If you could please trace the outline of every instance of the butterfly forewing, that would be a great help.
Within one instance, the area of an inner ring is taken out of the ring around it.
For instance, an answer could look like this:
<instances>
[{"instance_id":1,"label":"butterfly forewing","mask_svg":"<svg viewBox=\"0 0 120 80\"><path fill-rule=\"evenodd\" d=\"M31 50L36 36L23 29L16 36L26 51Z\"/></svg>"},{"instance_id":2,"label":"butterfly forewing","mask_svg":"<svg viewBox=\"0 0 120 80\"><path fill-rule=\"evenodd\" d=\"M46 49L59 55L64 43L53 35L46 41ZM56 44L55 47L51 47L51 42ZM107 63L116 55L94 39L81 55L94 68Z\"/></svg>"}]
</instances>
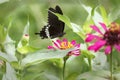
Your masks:
<instances>
[{"instance_id":1,"label":"butterfly forewing","mask_svg":"<svg viewBox=\"0 0 120 80\"><path fill-rule=\"evenodd\" d=\"M61 37L66 33L62 32L64 31L64 24L65 26L64 22L60 21L56 15L53 13L58 13L62 15L63 15L62 11L59 6L56 6L55 9L51 8L49 8L48 15L48 24L42 28L43 29L39 32L41 33L37 33L35 34L40 34L40 35L42 39L47 38L48 38L47 33L49 33L50 36L48 37L52 38ZM47 32L48 30L49 32Z\"/></svg>"},{"instance_id":2,"label":"butterfly forewing","mask_svg":"<svg viewBox=\"0 0 120 80\"><path fill-rule=\"evenodd\" d=\"M49 27L49 33L50 33L50 36L51 38L55 38L55 37L62 37L64 35L64 32L63 31L64 31L64 22L60 21L57 16L54 14L53 13L58 13L62 15L63 14L62 11L59 6L56 6L56 8L54 9L53 8L49 8L49 11L48 11L48 23L51 26ZM52 12L53 12L53 13Z\"/></svg>"}]
</instances>

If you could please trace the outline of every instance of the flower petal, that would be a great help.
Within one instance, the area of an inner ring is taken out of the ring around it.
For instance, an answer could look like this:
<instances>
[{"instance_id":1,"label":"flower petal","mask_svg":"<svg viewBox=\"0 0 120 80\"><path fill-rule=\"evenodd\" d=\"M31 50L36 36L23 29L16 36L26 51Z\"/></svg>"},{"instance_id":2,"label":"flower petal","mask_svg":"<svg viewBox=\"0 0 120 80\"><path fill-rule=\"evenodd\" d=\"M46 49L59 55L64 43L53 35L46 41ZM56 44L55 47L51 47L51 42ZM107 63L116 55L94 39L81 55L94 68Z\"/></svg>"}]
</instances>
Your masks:
<instances>
[{"instance_id":1,"label":"flower petal","mask_svg":"<svg viewBox=\"0 0 120 80\"><path fill-rule=\"evenodd\" d=\"M60 44L61 44L61 40L57 39L56 42Z\"/></svg>"},{"instance_id":2,"label":"flower petal","mask_svg":"<svg viewBox=\"0 0 120 80\"><path fill-rule=\"evenodd\" d=\"M75 39L74 41L73 39L71 42L72 45L75 45L76 43Z\"/></svg>"},{"instance_id":3,"label":"flower petal","mask_svg":"<svg viewBox=\"0 0 120 80\"><path fill-rule=\"evenodd\" d=\"M110 54L112 49L110 45L106 47L105 50L105 54Z\"/></svg>"},{"instance_id":4,"label":"flower petal","mask_svg":"<svg viewBox=\"0 0 120 80\"><path fill-rule=\"evenodd\" d=\"M65 46L68 46L68 41L65 37L63 40Z\"/></svg>"},{"instance_id":5,"label":"flower petal","mask_svg":"<svg viewBox=\"0 0 120 80\"><path fill-rule=\"evenodd\" d=\"M90 42L95 39L101 39L99 36L91 34L87 34L87 39L86 37L85 42Z\"/></svg>"},{"instance_id":6,"label":"flower petal","mask_svg":"<svg viewBox=\"0 0 120 80\"><path fill-rule=\"evenodd\" d=\"M88 49L89 50L94 50L95 52L99 50L101 47L105 45L106 41L102 40L100 40L96 42L95 41L94 45L89 46Z\"/></svg>"},{"instance_id":7,"label":"flower petal","mask_svg":"<svg viewBox=\"0 0 120 80\"><path fill-rule=\"evenodd\" d=\"M79 49L71 51L67 54L70 56L72 55L79 56L80 54L80 53Z\"/></svg>"},{"instance_id":8,"label":"flower petal","mask_svg":"<svg viewBox=\"0 0 120 80\"><path fill-rule=\"evenodd\" d=\"M63 42L67 42L69 41L65 38L64 37Z\"/></svg>"},{"instance_id":9,"label":"flower petal","mask_svg":"<svg viewBox=\"0 0 120 80\"><path fill-rule=\"evenodd\" d=\"M99 32L102 36L103 34L97 26L93 25L90 26L90 27L97 32Z\"/></svg>"},{"instance_id":10,"label":"flower petal","mask_svg":"<svg viewBox=\"0 0 120 80\"><path fill-rule=\"evenodd\" d=\"M56 49L52 46L48 46L48 49Z\"/></svg>"},{"instance_id":11,"label":"flower petal","mask_svg":"<svg viewBox=\"0 0 120 80\"><path fill-rule=\"evenodd\" d=\"M55 47L57 48L61 48L59 46L60 44L56 42L53 42Z\"/></svg>"},{"instance_id":12,"label":"flower petal","mask_svg":"<svg viewBox=\"0 0 120 80\"><path fill-rule=\"evenodd\" d=\"M79 49L74 51L73 52L75 56L81 55L80 54L80 53Z\"/></svg>"},{"instance_id":13,"label":"flower petal","mask_svg":"<svg viewBox=\"0 0 120 80\"><path fill-rule=\"evenodd\" d=\"M120 43L118 46L117 44L113 46L115 47L117 51L120 51Z\"/></svg>"},{"instance_id":14,"label":"flower petal","mask_svg":"<svg viewBox=\"0 0 120 80\"><path fill-rule=\"evenodd\" d=\"M106 32L108 30L105 24L100 22L99 23Z\"/></svg>"},{"instance_id":15,"label":"flower petal","mask_svg":"<svg viewBox=\"0 0 120 80\"><path fill-rule=\"evenodd\" d=\"M76 44L75 47L76 49L80 49L80 44Z\"/></svg>"}]
</instances>

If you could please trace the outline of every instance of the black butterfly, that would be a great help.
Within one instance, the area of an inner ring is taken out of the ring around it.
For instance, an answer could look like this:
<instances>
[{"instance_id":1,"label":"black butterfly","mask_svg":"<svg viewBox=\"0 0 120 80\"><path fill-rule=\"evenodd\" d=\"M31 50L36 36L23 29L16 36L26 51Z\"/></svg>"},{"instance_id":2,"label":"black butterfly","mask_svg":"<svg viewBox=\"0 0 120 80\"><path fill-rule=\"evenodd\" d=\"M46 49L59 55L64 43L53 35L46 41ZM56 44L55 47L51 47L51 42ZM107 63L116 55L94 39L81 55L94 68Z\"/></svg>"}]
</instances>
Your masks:
<instances>
[{"instance_id":1,"label":"black butterfly","mask_svg":"<svg viewBox=\"0 0 120 80\"><path fill-rule=\"evenodd\" d=\"M49 8L49 10L48 10L48 24L43 27L42 30L40 31L40 33L35 33L35 34L39 34L42 39L50 37L52 39L52 38L61 37L66 33L62 31L64 31L64 26L65 26L65 23L59 20L58 17L54 13L58 13L60 14L63 15L62 11L59 6L56 6L55 9L52 8ZM53 13L52 13L53 12Z\"/></svg>"}]
</instances>

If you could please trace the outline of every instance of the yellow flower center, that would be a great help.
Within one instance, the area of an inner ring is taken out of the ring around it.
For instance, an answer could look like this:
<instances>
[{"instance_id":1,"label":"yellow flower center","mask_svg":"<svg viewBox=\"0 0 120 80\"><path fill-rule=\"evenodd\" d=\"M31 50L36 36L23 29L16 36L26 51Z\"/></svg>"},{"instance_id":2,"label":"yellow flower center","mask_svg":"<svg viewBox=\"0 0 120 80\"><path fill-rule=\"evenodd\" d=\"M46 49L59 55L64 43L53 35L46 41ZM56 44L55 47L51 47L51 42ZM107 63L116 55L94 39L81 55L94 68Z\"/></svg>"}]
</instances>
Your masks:
<instances>
[{"instance_id":1,"label":"yellow flower center","mask_svg":"<svg viewBox=\"0 0 120 80\"><path fill-rule=\"evenodd\" d=\"M117 23L112 23L110 26L110 30L111 32L120 31L120 25Z\"/></svg>"},{"instance_id":2,"label":"yellow flower center","mask_svg":"<svg viewBox=\"0 0 120 80\"><path fill-rule=\"evenodd\" d=\"M74 47L72 46L74 45L69 42L61 42L60 47L60 49L64 49L62 50L68 49Z\"/></svg>"}]
</instances>

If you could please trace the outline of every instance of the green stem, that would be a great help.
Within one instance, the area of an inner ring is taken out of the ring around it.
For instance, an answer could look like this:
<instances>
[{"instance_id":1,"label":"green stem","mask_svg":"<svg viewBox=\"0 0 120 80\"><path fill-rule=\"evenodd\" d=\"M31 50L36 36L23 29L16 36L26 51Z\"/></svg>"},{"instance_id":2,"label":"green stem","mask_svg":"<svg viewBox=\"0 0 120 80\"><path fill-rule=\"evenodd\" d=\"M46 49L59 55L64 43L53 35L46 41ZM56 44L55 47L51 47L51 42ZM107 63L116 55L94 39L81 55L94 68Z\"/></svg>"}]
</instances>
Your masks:
<instances>
[{"instance_id":1,"label":"green stem","mask_svg":"<svg viewBox=\"0 0 120 80\"><path fill-rule=\"evenodd\" d=\"M19 70L19 80L22 80L22 72L23 71Z\"/></svg>"},{"instance_id":2,"label":"green stem","mask_svg":"<svg viewBox=\"0 0 120 80\"><path fill-rule=\"evenodd\" d=\"M112 51L110 54L110 80L113 80L113 74L112 76L113 69L112 62L113 64L112 58L113 60L112 55Z\"/></svg>"},{"instance_id":3,"label":"green stem","mask_svg":"<svg viewBox=\"0 0 120 80\"><path fill-rule=\"evenodd\" d=\"M20 54L19 65L19 80L22 80L22 66L21 68L22 56L23 58L22 54Z\"/></svg>"},{"instance_id":4,"label":"green stem","mask_svg":"<svg viewBox=\"0 0 120 80\"><path fill-rule=\"evenodd\" d=\"M63 80L65 79L65 69L66 65L67 57L64 57L63 60L63 68L62 79Z\"/></svg>"},{"instance_id":5,"label":"green stem","mask_svg":"<svg viewBox=\"0 0 120 80\"><path fill-rule=\"evenodd\" d=\"M92 71L92 66L91 61L91 57L89 57L88 60L89 66L89 70Z\"/></svg>"},{"instance_id":6,"label":"green stem","mask_svg":"<svg viewBox=\"0 0 120 80\"><path fill-rule=\"evenodd\" d=\"M0 44L0 51L1 51L5 53L6 53L5 48L4 50L4 45L2 44Z\"/></svg>"}]
</instances>

